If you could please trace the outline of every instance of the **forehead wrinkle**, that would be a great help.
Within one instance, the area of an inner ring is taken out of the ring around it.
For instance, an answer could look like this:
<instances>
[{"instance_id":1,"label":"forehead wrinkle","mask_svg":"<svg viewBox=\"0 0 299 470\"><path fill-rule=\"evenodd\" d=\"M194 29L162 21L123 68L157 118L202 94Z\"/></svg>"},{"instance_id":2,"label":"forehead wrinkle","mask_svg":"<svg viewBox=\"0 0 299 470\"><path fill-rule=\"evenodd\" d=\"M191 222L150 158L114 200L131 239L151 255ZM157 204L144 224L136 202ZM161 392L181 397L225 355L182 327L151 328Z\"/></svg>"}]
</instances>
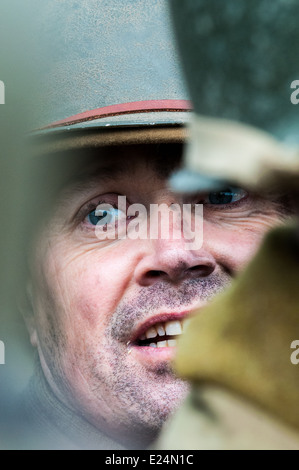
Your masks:
<instances>
[{"instance_id":1,"label":"forehead wrinkle","mask_svg":"<svg viewBox=\"0 0 299 470\"><path fill-rule=\"evenodd\" d=\"M160 177L159 172L156 166L153 158L141 158L139 159L135 159L126 158L119 160L100 166L96 166L80 174L80 176L71 183L64 193L67 194L74 195L82 193L94 188L97 185L105 184L109 182L119 181L129 176L131 183L135 181L131 180L132 176L138 174L139 171L143 177L142 173L147 172L146 174L148 178L153 177Z\"/></svg>"},{"instance_id":2,"label":"forehead wrinkle","mask_svg":"<svg viewBox=\"0 0 299 470\"><path fill-rule=\"evenodd\" d=\"M105 185L113 183L116 185L121 183L128 179L131 189L137 185L147 182L144 188L149 185L155 186L157 181L165 180L165 166L169 171L170 162L168 158L161 158L161 155L157 155L153 152L149 153L142 153L118 156L115 158L111 158L109 163L105 162L100 163L93 160L93 163L89 162L88 166L82 170L82 164L80 173L77 172L74 176L60 193L57 200L58 208L62 209L69 206L74 200L83 201L87 197L96 189L105 191ZM112 190L116 191L117 187ZM175 165L175 161L171 164ZM136 178L139 174L140 178Z\"/></svg>"},{"instance_id":3,"label":"forehead wrinkle","mask_svg":"<svg viewBox=\"0 0 299 470\"><path fill-rule=\"evenodd\" d=\"M182 156L182 145L166 145L140 146L134 147L113 149L108 152L101 155L95 154L92 156L86 155L77 169L69 183L67 188L72 189L75 193L84 191L94 185L113 181L127 176L131 176L139 170L148 171L147 180L150 176L154 176L160 179L166 179L173 170L177 167Z\"/></svg>"},{"instance_id":4,"label":"forehead wrinkle","mask_svg":"<svg viewBox=\"0 0 299 470\"><path fill-rule=\"evenodd\" d=\"M65 188L62 193L62 199L67 198L67 199L72 198L78 196L82 196L95 188L95 187L104 185L110 182L116 182L120 180L124 177L130 174L130 168L122 162L120 165L112 164L103 166L89 171L82 174Z\"/></svg>"},{"instance_id":5,"label":"forehead wrinkle","mask_svg":"<svg viewBox=\"0 0 299 470\"><path fill-rule=\"evenodd\" d=\"M130 173L130 169L128 163L122 162L116 162L118 163L113 163L92 169L80 175L80 179L77 180L72 187L72 189L80 191L81 190L87 188L96 184L109 182L118 179L123 176Z\"/></svg>"}]
</instances>

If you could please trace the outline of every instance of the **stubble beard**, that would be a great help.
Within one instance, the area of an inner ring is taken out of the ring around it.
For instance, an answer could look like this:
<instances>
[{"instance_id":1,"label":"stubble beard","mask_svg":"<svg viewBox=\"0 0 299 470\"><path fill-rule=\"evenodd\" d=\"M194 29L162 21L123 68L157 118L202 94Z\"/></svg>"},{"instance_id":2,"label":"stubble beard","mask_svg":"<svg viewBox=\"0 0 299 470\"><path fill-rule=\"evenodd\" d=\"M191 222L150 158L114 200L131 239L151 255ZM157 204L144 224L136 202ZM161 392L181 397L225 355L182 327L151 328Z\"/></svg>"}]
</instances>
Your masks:
<instances>
[{"instance_id":1,"label":"stubble beard","mask_svg":"<svg viewBox=\"0 0 299 470\"><path fill-rule=\"evenodd\" d=\"M132 299L121 302L113 314L105 333L106 343L98 358L94 363L92 375L99 387L99 393L103 393L103 385L111 400L117 402L123 427L118 437L123 433L132 440L138 436L138 441L149 442L155 438L166 420L173 414L189 391L189 384L176 376L170 363L166 362L159 363L156 367L147 367L139 363L133 363L130 359L126 342L129 334L133 331L137 321L141 322L156 312L165 309L176 311L194 303L195 299L199 302L208 301L227 287L231 280L230 276L226 274L215 274L205 279L199 279L187 280L178 287L162 282L143 289ZM111 373L103 376L100 365L107 362L107 356Z\"/></svg>"}]
</instances>

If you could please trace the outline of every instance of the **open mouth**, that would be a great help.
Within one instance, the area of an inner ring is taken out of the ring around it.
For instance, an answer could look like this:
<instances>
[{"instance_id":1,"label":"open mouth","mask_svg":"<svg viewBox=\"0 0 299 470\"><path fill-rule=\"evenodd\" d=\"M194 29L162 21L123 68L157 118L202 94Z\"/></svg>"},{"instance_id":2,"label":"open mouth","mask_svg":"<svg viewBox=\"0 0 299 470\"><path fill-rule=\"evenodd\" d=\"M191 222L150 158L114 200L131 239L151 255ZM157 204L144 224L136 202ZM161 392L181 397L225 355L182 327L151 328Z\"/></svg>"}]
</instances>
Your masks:
<instances>
[{"instance_id":1,"label":"open mouth","mask_svg":"<svg viewBox=\"0 0 299 470\"><path fill-rule=\"evenodd\" d=\"M177 340L181 334L182 335L186 328L188 323L190 320L186 318L182 320L172 320L164 322L160 322L152 325L141 334L132 344L138 347L149 347L153 348L174 347L177 345Z\"/></svg>"}]
</instances>

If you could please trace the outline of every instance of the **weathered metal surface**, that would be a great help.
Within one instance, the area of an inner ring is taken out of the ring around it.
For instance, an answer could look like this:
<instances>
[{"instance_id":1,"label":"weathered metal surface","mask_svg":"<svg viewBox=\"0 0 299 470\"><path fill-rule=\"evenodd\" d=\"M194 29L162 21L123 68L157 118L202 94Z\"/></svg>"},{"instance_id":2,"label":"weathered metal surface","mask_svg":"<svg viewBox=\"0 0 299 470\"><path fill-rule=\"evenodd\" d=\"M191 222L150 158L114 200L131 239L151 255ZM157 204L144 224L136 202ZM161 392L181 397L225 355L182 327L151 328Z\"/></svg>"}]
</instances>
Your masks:
<instances>
[{"instance_id":1,"label":"weathered metal surface","mask_svg":"<svg viewBox=\"0 0 299 470\"><path fill-rule=\"evenodd\" d=\"M154 100L183 100L189 98L184 86L174 42L167 0L87 0L52 0L48 2L41 2L36 11L36 18L39 24L40 34L36 52L39 64L43 55L45 59L37 72L39 79L37 98L38 112L35 127L39 128L81 113L103 107L125 103ZM145 114L139 121L139 126L153 121L153 117ZM176 114L169 113L168 122L176 122ZM85 120L82 127L89 126Z\"/></svg>"}]
</instances>

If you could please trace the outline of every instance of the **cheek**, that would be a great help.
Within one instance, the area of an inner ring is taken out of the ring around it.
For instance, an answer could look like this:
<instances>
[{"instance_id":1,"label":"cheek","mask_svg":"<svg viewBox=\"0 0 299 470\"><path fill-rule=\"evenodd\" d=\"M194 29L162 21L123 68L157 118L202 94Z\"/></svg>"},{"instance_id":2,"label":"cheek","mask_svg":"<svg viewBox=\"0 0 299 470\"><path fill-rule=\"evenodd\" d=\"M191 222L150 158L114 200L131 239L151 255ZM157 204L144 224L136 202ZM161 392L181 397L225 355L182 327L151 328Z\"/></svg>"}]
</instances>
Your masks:
<instances>
[{"instance_id":1,"label":"cheek","mask_svg":"<svg viewBox=\"0 0 299 470\"><path fill-rule=\"evenodd\" d=\"M249 220L238 221L238 223L222 224L217 224L209 222L204 223L204 247L212 253L217 263L221 265L230 272L235 273L242 271L254 256L258 250L267 231L277 223L278 218L271 218L271 221Z\"/></svg>"},{"instance_id":2,"label":"cheek","mask_svg":"<svg viewBox=\"0 0 299 470\"><path fill-rule=\"evenodd\" d=\"M61 256L60 252L52 252L51 259L49 265L52 272L51 278L54 283L56 294L59 298L64 310L63 315L67 322L66 328L70 331L76 332L79 337L85 335L90 331L91 335L99 334L107 325L111 316L127 289L134 270L133 260L123 253L128 253L116 246L116 250L104 250L96 249L86 252L82 251L76 254Z\"/></svg>"}]
</instances>

